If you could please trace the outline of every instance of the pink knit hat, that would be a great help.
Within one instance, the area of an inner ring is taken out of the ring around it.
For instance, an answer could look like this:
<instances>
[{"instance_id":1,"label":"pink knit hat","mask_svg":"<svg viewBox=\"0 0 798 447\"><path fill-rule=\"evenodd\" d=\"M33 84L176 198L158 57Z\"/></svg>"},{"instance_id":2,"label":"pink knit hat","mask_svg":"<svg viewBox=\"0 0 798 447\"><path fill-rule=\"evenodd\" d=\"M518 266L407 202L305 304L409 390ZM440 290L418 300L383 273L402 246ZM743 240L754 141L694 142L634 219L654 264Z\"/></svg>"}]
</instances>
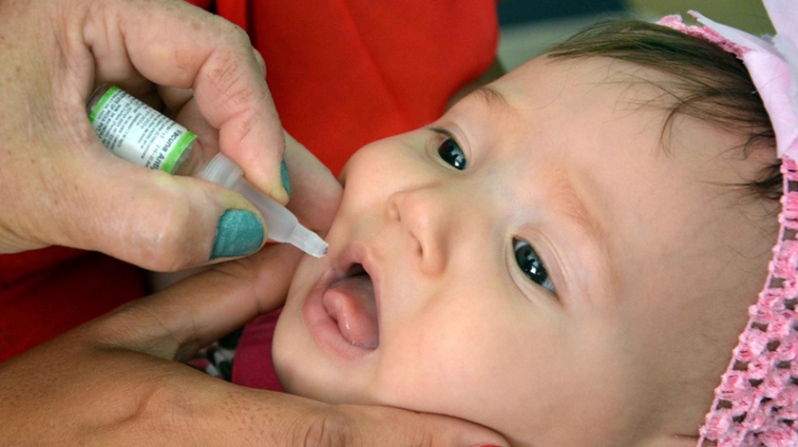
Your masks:
<instances>
[{"instance_id":1,"label":"pink knit hat","mask_svg":"<svg viewBox=\"0 0 798 447\"><path fill-rule=\"evenodd\" d=\"M715 399L701 431L698 447L777 447L798 446L798 322L798 163L798 24L798 4L793 0L763 0L777 33L773 38L758 38L744 32L712 21L693 11L689 13L705 26L686 26L678 15L662 18L661 24L710 41L735 54L746 66L769 115L775 132L778 154L782 160L783 190L779 240L775 247L766 282L756 304L749 308L750 320L733 353L732 359L715 393Z\"/></svg>"}]
</instances>

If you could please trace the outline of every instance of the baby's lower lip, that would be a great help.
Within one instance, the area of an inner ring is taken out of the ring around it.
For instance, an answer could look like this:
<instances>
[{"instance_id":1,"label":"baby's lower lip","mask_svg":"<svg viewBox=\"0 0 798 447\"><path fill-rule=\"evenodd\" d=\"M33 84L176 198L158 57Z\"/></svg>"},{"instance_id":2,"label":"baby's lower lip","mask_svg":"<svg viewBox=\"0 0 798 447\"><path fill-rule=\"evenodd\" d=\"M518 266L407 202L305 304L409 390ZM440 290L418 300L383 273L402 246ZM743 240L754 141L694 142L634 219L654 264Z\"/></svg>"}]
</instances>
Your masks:
<instances>
[{"instance_id":1,"label":"baby's lower lip","mask_svg":"<svg viewBox=\"0 0 798 447\"><path fill-rule=\"evenodd\" d=\"M366 349L376 349L379 345L379 336L377 316L373 285L369 276L365 272L355 275L346 277L336 281L323 293L322 304L330 317L335 320L342 335L350 344Z\"/></svg>"},{"instance_id":2,"label":"baby's lower lip","mask_svg":"<svg viewBox=\"0 0 798 447\"><path fill-rule=\"evenodd\" d=\"M330 273L321 278L308 294L304 302L302 310L305 323L316 343L325 351L343 359L358 359L375 352L375 349L354 344L344 336L337 322L324 306L324 295L337 278Z\"/></svg>"}]
</instances>

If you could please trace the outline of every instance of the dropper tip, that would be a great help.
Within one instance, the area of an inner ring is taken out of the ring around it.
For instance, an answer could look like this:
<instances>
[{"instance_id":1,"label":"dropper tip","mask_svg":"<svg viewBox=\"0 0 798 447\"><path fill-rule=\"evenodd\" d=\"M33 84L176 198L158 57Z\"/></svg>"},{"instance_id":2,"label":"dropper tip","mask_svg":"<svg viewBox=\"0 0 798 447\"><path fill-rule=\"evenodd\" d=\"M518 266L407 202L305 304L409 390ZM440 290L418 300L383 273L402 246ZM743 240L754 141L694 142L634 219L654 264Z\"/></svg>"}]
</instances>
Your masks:
<instances>
[{"instance_id":1,"label":"dropper tip","mask_svg":"<svg viewBox=\"0 0 798 447\"><path fill-rule=\"evenodd\" d=\"M328 244L317 234L309 230L297 222L294 228L290 235L285 241L295 246L305 252L317 258L321 258L327 254Z\"/></svg>"},{"instance_id":2,"label":"dropper tip","mask_svg":"<svg viewBox=\"0 0 798 447\"><path fill-rule=\"evenodd\" d=\"M317 258L323 257L327 254L328 248L328 244L319 236L315 233L308 231L304 236L299 243L295 245L308 254Z\"/></svg>"},{"instance_id":3,"label":"dropper tip","mask_svg":"<svg viewBox=\"0 0 798 447\"><path fill-rule=\"evenodd\" d=\"M328 250L328 246L326 242L325 243L320 237L318 241L313 241L313 244L306 244L304 248L307 253L317 258L322 258L327 254ZM309 247L308 245L313 245Z\"/></svg>"}]
</instances>

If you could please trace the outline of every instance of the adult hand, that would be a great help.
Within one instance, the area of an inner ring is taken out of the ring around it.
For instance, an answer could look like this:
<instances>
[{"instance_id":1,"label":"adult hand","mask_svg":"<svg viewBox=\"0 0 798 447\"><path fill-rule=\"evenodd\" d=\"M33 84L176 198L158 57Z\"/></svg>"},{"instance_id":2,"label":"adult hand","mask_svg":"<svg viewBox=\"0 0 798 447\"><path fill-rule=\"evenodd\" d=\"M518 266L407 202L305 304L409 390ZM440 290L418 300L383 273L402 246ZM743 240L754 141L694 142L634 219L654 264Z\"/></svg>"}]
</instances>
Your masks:
<instances>
[{"instance_id":1,"label":"adult hand","mask_svg":"<svg viewBox=\"0 0 798 447\"><path fill-rule=\"evenodd\" d=\"M209 262L209 258L244 255L258 248L265 235L261 228L262 221L250 203L237 194L202 181L148 171L117 158L103 147L88 123L85 104L95 85L109 81L163 110L199 134L204 145L217 146L245 169L246 178L284 204L289 198L281 183L280 164L284 149L283 134L266 85L264 63L242 31L230 23L179 0L3 0L0 4L0 186L0 253L12 253L55 244L100 251L152 270L173 270ZM291 166L291 174L338 188L331 175L318 164L308 166L298 163ZM307 206L325 203L324 191L318 191ZM331 214L313 213L322 227ZM243 210L232 214L244 219L223 219L226 210ZM309 215L299 210L301 220Z\"/></svg>"},{"instance_id":2,"label":"adult hand","mask_svg":"<svg viewBox=\"0 0 798 447\"><path fill-rule=\"evenodd\" d=\"M264 445L275 446L448 446L507 445L500 437L486 429L459 420L389 408L330 405L285 394L238 387L171 360L191 358L196 349L243 324L257 314L279 307L300 254L286 246L270 246L250 257L217 266L211 270L188 279L159 294L139 300L0 365L0 439L13 439L17 445L50 445L245 446Z\"/></svg>"}]
</instances>

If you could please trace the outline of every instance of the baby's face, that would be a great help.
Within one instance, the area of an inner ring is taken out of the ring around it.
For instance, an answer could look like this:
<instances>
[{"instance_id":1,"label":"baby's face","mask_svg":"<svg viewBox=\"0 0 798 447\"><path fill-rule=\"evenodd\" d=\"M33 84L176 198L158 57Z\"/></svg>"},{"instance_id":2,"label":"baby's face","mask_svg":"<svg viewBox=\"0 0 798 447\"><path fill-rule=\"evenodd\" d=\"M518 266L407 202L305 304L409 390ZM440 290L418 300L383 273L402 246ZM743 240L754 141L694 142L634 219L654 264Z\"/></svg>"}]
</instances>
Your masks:
<instances>
[{"instance_id":1,"label":"baby's face","mask_svg":"<svg viewBox=\"0 0 798 447\"><path fill-rule=\"evenodd\" d=\"M757 232L763 205L742 200L730 185L753 173L752 163L727 154L739 142L689 118L676 118L672 132L663 134L665 113L651 101L662 93L648 84L630 84L618 71L657 76L620 62L601 59L554 61L538 58L463 100L428 127L371 144L356 153L344 171L345 192L339 213L326 239L331 247L325 259L304 259L296 275L274 339L275 364L287 391L333 402L385 404L464 418L494 428L519 445L619 445L663 432L693 436L712 400L712 389L746 320L745 306L754 301L764 278L771 240Z\"/></svg>"}]
</instances>

